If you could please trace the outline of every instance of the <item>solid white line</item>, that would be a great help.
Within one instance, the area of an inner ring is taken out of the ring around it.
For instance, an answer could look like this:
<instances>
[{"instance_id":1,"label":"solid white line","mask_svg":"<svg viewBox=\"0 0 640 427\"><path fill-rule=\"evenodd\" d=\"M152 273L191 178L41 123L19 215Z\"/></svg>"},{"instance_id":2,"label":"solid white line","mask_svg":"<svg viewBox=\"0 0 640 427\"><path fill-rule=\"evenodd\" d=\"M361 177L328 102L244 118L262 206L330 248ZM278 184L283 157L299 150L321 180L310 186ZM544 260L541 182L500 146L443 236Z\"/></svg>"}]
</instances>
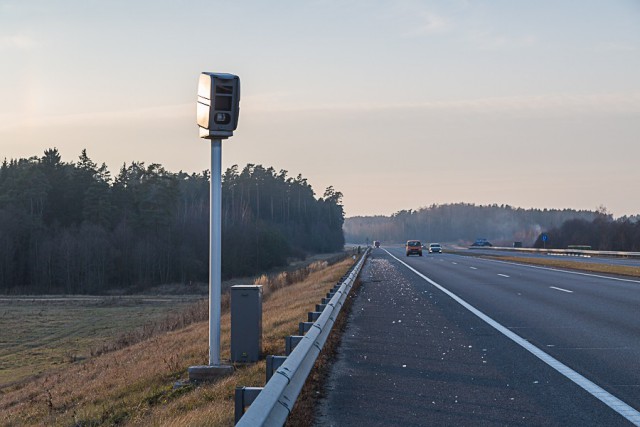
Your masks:
<instances>
[{"instance_id":1,"label":"solid white line","mask_svg":"<svg viewBox=\"0 0 640 427\"><path fill-rule=\"evenodd\" d=\"M549 287L552 289L554 289L560 291L569 293L573 293L573 291L557 287L551 286Z\"/></svg>"},{"instance_id":2,"label":"solid white line","mask_svg":"<svg viewBox=\"0 0 640 427\"><path fill-rule=\"evenodd\" d=\"M385 249L388 254L424 280L443 292L478 317L504 335L531 353L582 388L628 420L636 426L640 426L640 412L611 394L583 376L549 355L485 314L468 303L464 300L413 268L398 258L393 255Z\"/></svg>"},{"instance_id":3,"label":"solid white line","mask_svg":"<svg viewBox=\"0 0 640 427\"><path fill-rule=\"evenodd\" d=\"M502 274L498 273L498 276L501 276L506 278L510 278L511 277L505 274Z\"/></svg>"}]
</instances>

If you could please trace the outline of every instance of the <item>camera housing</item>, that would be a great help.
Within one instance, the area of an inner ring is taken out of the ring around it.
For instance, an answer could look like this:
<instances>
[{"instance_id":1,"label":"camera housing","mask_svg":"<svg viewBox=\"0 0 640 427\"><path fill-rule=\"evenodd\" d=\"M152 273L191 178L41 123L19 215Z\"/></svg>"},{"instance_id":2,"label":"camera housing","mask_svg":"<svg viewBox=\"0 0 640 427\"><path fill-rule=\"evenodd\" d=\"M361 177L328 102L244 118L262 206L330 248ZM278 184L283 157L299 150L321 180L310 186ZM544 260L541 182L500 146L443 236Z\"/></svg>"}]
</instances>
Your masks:
<instances>
[{"instance_id":1,"label":"camera housing","mask_svg":"<svg viewBox=\"0 0 640 427\"><path fill-rule=\"evenodd\" d=\"M238 76L225 73L218 73L204 72L199 75L197 105L197 121L201 138L210 139L224 139L233 135L233 131L237 128L239 112L240 90L240 81Z\"/></svg>"}]
</instances>

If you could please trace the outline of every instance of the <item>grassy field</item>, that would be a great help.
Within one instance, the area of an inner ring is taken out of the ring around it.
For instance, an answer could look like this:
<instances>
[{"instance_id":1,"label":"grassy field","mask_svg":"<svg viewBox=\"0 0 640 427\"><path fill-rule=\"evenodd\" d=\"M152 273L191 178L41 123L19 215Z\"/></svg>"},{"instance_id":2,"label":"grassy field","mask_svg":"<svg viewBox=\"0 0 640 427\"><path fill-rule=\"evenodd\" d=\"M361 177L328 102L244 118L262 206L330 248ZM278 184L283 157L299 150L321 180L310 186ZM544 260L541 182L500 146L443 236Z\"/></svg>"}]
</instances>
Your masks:
<instances>
[{"instance_id":1,"label":"grassy field","mask_svg":"<svg viewBox=\"0 0 640 427\"><path fill-rule=\"evenodd\" d=\"M40 328L45 322L57 325L50 333L58 334L47 351L37 349L42 360L57 361L57 368L44 373L39 377L0 389L0 426L38 425L81 426L124 425L233 426L233 394L236 386L262 386L264 382L264 361L248 366L237 366L233 375L216 383L194 385L173 389L175 381L185 378L188 366L206 364L208 357L208 322L199 322L175 331L159 335L115 351L73 362L73 349L87 348L127 326L128 319L142 311L150 319L162 314L163 307L150 302L128 301L122 306L114 301L111 307L90 304L82 310L66 312L63 302L48 314L46 310L41 313L49 320L37 322ZM316 263L299 274L292 272L261 278L257 281L264 286L263 315L263 354L284 354L284 337L296 333L299 324L354 261L349 258L328 268L325 263ZM229 358L230 321L228 310L223 308L222 323L222 360ZM15 349L20 344L23 357L30 358L29 342L7 335L1 340L13 343ZM47 332L26 332L34 344L47 340ZM20 323L20 303L10 313L13 325ZM16 365L20 358L7 351L7 364L10 357ZM32 326L25 326L22 330L31 331ZM105 321L94 321L98 315ZM63 346L56 343L60 341L68 342ZM95 326L85 326L87 321Z\"/></svg>"},{"instance_id":2,"label":"grassy field","mask_svg":"<svg viewBox=\"0 0 640 427\"><path fill-rule=\"evenodd\" d=\"M4 297L0 298L0 387L89 357L103 347L106 342L115 340L125 331L129 331L147 324L164 320L170 313L176 313L201 297L197 296L185 297L168 296L164 297L139 296L134 297Z\"/></svg>"}]
</instances>

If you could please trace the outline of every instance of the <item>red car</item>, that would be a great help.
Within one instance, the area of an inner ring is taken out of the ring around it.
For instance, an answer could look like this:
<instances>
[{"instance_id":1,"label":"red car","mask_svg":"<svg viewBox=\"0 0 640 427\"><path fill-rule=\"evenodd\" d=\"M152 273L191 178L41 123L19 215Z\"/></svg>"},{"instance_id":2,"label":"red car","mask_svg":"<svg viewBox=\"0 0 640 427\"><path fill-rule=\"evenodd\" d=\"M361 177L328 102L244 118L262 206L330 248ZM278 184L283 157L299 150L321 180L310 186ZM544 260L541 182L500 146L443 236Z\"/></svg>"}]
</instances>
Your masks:
<instances>
[{"instance_id":1,"label":"red car","mask_svg":"<svg viewBox=\"0 0 640 427\"><path fill-rule=\"evenodd\" d=\"M406 248L406 256L415 255L423 256L422 255L422 245L420 241L416 240L410 240L406 242L405 250Z\"/></svg>"}]
</instances>

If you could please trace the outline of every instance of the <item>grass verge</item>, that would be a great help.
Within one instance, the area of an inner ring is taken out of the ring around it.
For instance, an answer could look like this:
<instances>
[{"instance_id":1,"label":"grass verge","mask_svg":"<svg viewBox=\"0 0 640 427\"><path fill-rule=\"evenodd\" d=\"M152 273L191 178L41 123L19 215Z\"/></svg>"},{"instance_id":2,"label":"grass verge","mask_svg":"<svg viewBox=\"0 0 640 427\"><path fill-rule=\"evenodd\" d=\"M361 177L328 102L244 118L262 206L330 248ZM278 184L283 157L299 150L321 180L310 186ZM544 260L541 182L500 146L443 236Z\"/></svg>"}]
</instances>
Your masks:
<instances>
[{"instance_id":1,"label":"grass verge","mask_svg":"<svg viewBox=\"0 0 640 427\"><path fill-rule=\"evenodd\" d=\"M185 379L187 367L208 363L208 322L197 322L178 330L154 336L141 342L66 366L53 373L0 390L0 426L40 425L69 426L146 425L168 425L233 426L234 391L236 386L263 386L265 373L264 360L251 366L237 366L234 374L215 383L194 385L174 390L172 385L178 380ZM308 274L300 281L277 275L259 279L264 286L263 317L263 354L284 354L284 336L296 334L298 324L354 262L350 258L330 266L324 263L309 267ZM223 310L221 326L222 360L229 358L230 318L228 310Z\"/></svg>"}]
</instances>

